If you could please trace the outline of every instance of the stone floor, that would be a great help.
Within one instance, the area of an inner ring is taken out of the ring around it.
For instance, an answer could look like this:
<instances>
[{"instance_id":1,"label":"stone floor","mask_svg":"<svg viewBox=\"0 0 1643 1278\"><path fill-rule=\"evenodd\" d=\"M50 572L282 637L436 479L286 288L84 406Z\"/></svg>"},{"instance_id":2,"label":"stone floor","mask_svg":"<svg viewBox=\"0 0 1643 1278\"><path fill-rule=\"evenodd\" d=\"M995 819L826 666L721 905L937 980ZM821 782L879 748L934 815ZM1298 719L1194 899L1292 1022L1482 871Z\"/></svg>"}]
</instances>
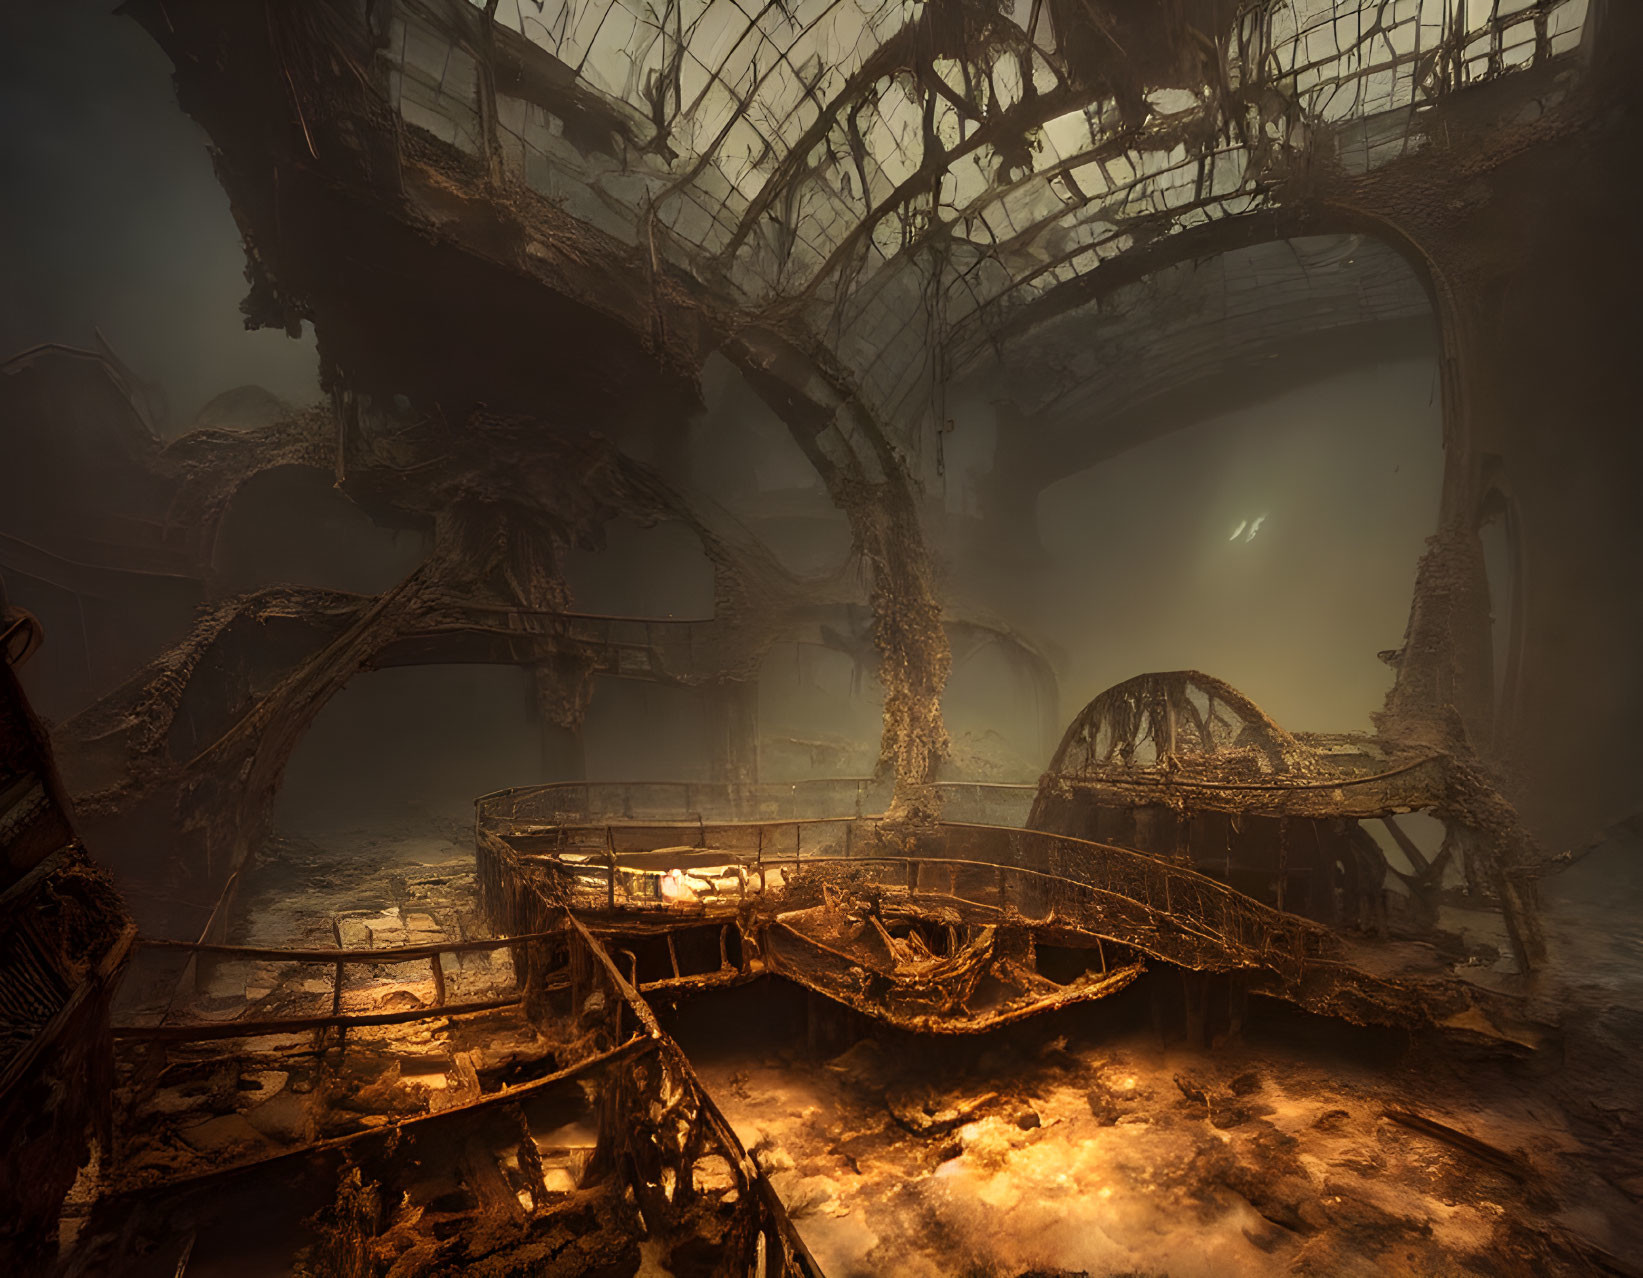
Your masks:
<instances>
[{"instance_id":1,"label":"stone floor","mask_svg":"<svg viewBox=\"0 0 1643 1278\"><path fill-rule=\"evenodd\" d=\"M120 1049L119 1123L122 1178L135 1184L218 1165L256 1160L293 1146L464 1103L500 1086L551 1071L553 1056L516 1008L475 1015L351 1029L343 1046L335 1030L167 1045L160 1057L130 1041ZM297 949L372 949L490 936L477 907L470 831L456 825L433 832L342 830L318 839L273 838L261 851L237 903L228 938L230 944ZM331 1013L336 969L326 965L225 958L202 966L196 987L173 1001L167 1020L188 1023L325 1015ZM341 1009L345 1013L407 1011L433 1005L436 997L430 962L345 965ZM516 987L508 950L442 955L447 1003L507 998ZM170 999L168 983L152 970L136 970L119 1015L127 1023L153 1023ZM179 965L165 955L159 971L174 975Z\"/></svg>"},{"instance_id":2,"label":"stone floor","mask_svg":"<svg viewBox=\"0 0 1643 1278\"><path fill-rule=\"evenodd\" d=\"M1359 1276L1518 1275L1582 1272L1569 1233L1618 1256L1635 1246L1635 1203L1583 1166L1583 1147L1557 1106L1486 1068L1482 1087L1423 1069L1399 1044L1283 1013L1280 1039L1249 1038L1206 1052L1161 1043L1151 1031L1107 1033L1095 1008L972 1041L923 1042L872 1036L827 1059L773 1040L758 1046L681 1031L683 1043L741 1138L766 1167L829 1278L1083 1274L1223 1278L1279 1274ZM1389 1109L1414 1109L1508 1152L1518 1175L1385 1117Z\"/></svg>"},{"instance_id":3,"label":"stone floor","mask_svg":"<svg viewBox=\"0 0 1643 1278\"><path fill-rule=\"evenodd\" d=\"M1474 1061L1406 1038L1359 1032L1285 1010L1259 1019L1246 1036L1207 1053L1163 1042L1118 1004L1075 1009L980 1038L916 1039L857 1024L854 1043L814 1051L788 1010L798 995L775 981L700 999L672 1013L681 1042L736 1131L767 1170L829 1278L1068 1274L1226 1278L1260 1275L1532 1275L1602 1271L1583 1265L1643 1254L1643 1164L1629 1172L1603 1140L1635 1130L1637 1068L1620 1054L1638 1020L1643 932L1619 903L1583 899L1577 879L1547 904L1555 961L1537 1001L1566 1001L1573 1034L1557 1058L1490 1042ZM134 1184L262 1158L303 1143L443 1108L553 1069L552 1053L515 1011L350 1031L345 1052L309 1033L170 1048L161 1062L122 1050L122 1177ZM246 884L229 938L235 943L297 948L374 948L482 936L468 829L351 830L270 843ZM329 967L237 961L216 963L171 1014L186 1021L329 1012L333 974ZM349 966L344 1011L398 1010L432 1002L433 976L426 963ZM503 951L444 958L450 1001L495 997L513 986L512 962ZM594 1136L591 1128L537 1133L545 1169L568 1189ZM1386 1117L1389 1109L1415 1110L1505 1151L1503 1166ZM122 1021L159 1015L165 982L139 971L123 995ZM643 1273L667 1272L648 1254Z\"/></svg>"}]
</instances>

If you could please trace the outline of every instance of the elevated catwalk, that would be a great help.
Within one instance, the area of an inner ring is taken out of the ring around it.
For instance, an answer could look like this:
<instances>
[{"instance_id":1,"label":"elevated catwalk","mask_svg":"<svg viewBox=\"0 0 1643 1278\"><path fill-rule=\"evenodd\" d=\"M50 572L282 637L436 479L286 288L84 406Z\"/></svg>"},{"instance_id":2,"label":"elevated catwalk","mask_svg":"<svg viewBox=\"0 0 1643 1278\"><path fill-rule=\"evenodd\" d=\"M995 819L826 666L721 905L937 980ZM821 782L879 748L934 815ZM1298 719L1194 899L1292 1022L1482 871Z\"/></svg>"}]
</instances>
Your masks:
<instances>
[{"instance_id":1,"label":"elevated catwalk","mask_svg":"<svg viewBox=\"0 0 1643 1278\"><path fill-rule=\"evenodd\" d=\"M477 800L475 834L482 902L494 926L507 935L545 931L568 913L627 956L635 983L693 988L775 974L901 1029L940 1034L977 1032L1061 1006L1110 996L1153 965L1187 973L1189 1017L1240 1019L1247 994L1269 995L1358 1023L1414 1026L1453 1021L1488 1031L1513 1019L1505 1001L1434 969L1415 947L1367 946L1309 919L1267 906L1200 872L1142 852L1057 834L954 819L911 825L860 811L869 794L854 782L816 782L804 787L659 786L579 783L499 792ZM1018 802L1017 788L970 786L949 795L949 816ZM824 815L790 815L806 802ZM669 796L692 805L664 811Z\"/></svg>"}]
</instances>

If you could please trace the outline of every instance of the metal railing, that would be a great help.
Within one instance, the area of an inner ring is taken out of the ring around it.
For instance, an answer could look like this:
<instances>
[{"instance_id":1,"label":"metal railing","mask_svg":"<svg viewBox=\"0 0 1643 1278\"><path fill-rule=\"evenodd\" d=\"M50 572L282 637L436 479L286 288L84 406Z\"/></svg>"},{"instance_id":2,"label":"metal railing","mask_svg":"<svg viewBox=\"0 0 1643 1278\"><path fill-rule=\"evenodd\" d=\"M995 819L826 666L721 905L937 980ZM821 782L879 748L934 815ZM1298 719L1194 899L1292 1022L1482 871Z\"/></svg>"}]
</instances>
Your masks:
<instances>
[{"instance_id":1,"label":"metal railing","mask_svg":"<svg viewBox=\"0 0 1643 1278\"><path fill-rule=\"evenodd\" d=\"M802 903L805 872L869 888L933 897L979 909L1089 929L1169 961L1195 967L1261 966L1297 982L1309 961L1334 959L1343 951L1339 939L1319 924L1268 907L1203 874L1127 849L1038 831L956 822L917 827L891 826L881 818L820 818L777 822L674 821L529 828L522 834L482 823L475 830L481 899L493 919L511 928L540 927L550 911L563 907L609 915L715 916L739 912L752 896L787 909ZM664 893L661 882L675 870L689 890L685 903Z\"/></svg>"},{"instance_id":2,"label":"metal railing","mask_svg":"<svg viewBox=\"0 0 1643 1278\"><path fill-rule=\"evenodd\" d=\"M495 827L533 823L550 826L638 821L675 822L683 818L717 821L787 821L868 817L881 813L890 805L892 783L874 778L819 778L791 782L733 783L665 781L562 782L500 790L475 799L477 821ZM946 816L956 819L1013 818L985 821L989 824L1018 824L1026 816L1038 788L1030 783L937 782L931 788Z\"/></svg>"},{"instance_id":3,"label":"metal railing","mask_svg":"<svg viewBox=\"0 0 1643 1278\"><path fill-rule=\"evenodd\" d=\"M704 1155L722 1158L734 1183L737 1223L722 1241L725 1258L737 1257L736 1272L779 1278L821 1278L821 1272L768 1179L717 1106L678 1045L657 1020L641 993L623 974L603 945L573 916L561 913L569 954L571 1008L580 1021L597 1014L604 1021L604 1033L613 1043L648 1039L647 1049L616 1064L607 1078L598 1141L587 1168L591 1177L619 1176L627 1183L649 1228L664 1231L687 1223L699 1190L696 1182Z\"/></svg>"},{"instance_id":4,"label":"metal railing","mask_svg":"<svg viewBox=\"0 0 1643 1278\"><path fill-rule=\"evenodd\" d=\"M700 673L697 662L711 658L724 647L726 633L722 623L712 618L669 618L538 611L485 606L464 601L451 608L474 631L502 637L547 638L563 643L583 646L595 653L599 671L633 677L676 677Z\"/></svg>"},{"instance_id":5,"label":"metal railing","mask_svg":"<svg viewBox=\"0 0 1643 1278\"><path fill-rule=\"evenodd\" d=\"M218 959L278 962L326 966L332 969L330 1012L326 1014L256 1019L233 1019L200 1023L171 1021L169 1005L154 1024L114 1026L112 1032L116 1039L187 1042L283 1034L312 1030L319 1034L333 1028L344 1034L348 1028L389 1025L498 1010L520 1005L524 982L518 955L528 946L558 937L558 931L533 934L382 948L308 950L149 939L138 942L142 952L179 952ZM428 962L434 989L434 1003L424 1007L384 1013L343 1013L344 974L349 965L379 966ZM515 951L516 983L521 988L502 997L458 1003L448 1003L443 955L506 949Z\"/></svg>"}]
</instances>

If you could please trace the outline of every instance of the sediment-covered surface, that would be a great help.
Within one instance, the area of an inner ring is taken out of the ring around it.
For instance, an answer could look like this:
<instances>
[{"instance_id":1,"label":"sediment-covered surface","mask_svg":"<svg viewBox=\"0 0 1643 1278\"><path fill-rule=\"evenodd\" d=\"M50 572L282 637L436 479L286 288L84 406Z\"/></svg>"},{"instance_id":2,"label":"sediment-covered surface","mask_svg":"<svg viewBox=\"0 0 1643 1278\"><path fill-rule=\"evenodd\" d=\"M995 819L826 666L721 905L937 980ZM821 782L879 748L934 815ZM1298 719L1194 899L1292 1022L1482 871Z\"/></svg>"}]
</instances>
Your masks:
<instances>
[{"instance_id":1,"label":"sediment-covered surface","mask_svg":"<svg viewBox=\"0 0 1643 1278\"><path fill-rule=\"evenodd\" d=\"M469 1103L489 1091L552 1071L558 1057L516 1005L471 1015L325 1030L308 1030L155 1045L127 1038L118 1056L117 1165L103 1169L108 1183L126 1189L265 1160L312 1143ZM340 829L311 838L273 837L263 845L228 933L232 944L277 950L386 949L471 940L489 935L475 905L471 860L447 829L411 825L395 830ZM183 972L181 953L148 949L124 989L116 1020L126 1027L165 1025L231 1028L234 1023L340 1015L414 1013L443 1001L455 1005L519 998L507 949L441 954L440 990L430 961L346 964L338 994L336 965L265 958L220 957L202 964L195 979Z\"/></svg>"},{"instance_id":2,"label":"sediment-covered surface","mask_svg":"<svg viewBox=\"0 0 1643 1278\"><path fill-rule=\"evenodd\" d=\"M819 1262L833 1278L867 1275L1167 1274L1175 1278L1288 1273L1328 1275L1533 1274L1595 1272L1636 1252L1635 1204L1588 1168L1586 1148L1559 1105L1537 1094L1505 1060L1475 1061L1465 1070L1423 1045L1291 1014L1268 1016L1244 1038L1207 1052L1164 1042L1151 1028L1125 1029L1107 1013L1068 1012L963 1046L876 1035L815 1050L777 1032L726 1032L727 1025L757 1023L732 1008L703 1005L677 1031L747 1146L770 1172Z\"/></svg>"},{"instance_id":3,"label":"sediment-covered surface","mask_svg":"<svg viewBox=\"0 0 1643 1278\"><path fill-rule=\"evenodd\" d=\"M822 1273L851 1275L1365 1275L1627 1273L1643 1241L1634 1220L1643 1185L1628 1134L1637 1072L1622 1047L1643 1009L1634 930L1574 876L1547 906L1555 962L1528 997L1530 1007L1563 1006L1563 1036L1531 1044L1356 1028L1257 997L1242 1031L1197 1048L1181 1040L1181 974L1159 969L1113 997L965 1039L900 1034L770 976L730 991L652 995L704 1087L777 1192ZM601 1044L587 1034L602 1003L589 998L580 1016L534 1029L519 1010L356 1030L318 1052L313 1034L168 1047L158 1072L123 1050L119 1165L91 1169L69 1211L83 1274L124 1237L173 1267L186 1250L200 1273L435 1273L707 1273L712 1240L733 1225L730 1163L697 1160L702 1204L679 1230L648 1237L625 1199L588 1173L599 1148L598 1091L583 1087L526 1108L437 1116L570 1065ZM463 830L407 827L271 840L248 883L234 940L270 947L392 946L473 937L484 930ZM172 1013L181 1020L303 1014L331 1006L330 969L223 961ZM357 1012L432 1003L436 993L427 966L350 966L343 1006ZM511 981L504 957L447 956L447 996L467 998ZM236 1226L253 1201L267 1229Z\"/></svg>"}]
</instances>

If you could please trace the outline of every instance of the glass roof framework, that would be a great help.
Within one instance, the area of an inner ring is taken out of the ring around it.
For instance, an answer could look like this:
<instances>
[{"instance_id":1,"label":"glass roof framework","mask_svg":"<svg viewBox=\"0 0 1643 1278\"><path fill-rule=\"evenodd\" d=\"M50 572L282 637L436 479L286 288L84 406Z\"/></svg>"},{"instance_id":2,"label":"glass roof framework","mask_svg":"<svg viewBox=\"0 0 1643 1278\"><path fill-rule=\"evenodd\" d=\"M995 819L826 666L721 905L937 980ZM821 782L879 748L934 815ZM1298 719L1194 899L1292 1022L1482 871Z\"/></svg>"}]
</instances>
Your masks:
<instances>
[{"instance_id":1,"label":"glass roof framework","mask_svg":"<svg viewBox=\"0 0 1643 1278\"><path fill-rule=\"evenodd\" d=\"M1200 379L1227 373L1252 361L1275 357L1287 342L1399 321L1416 322L1431 315L1430 301L1413 268L1388 244L1359 235L1339 234L1270 241L1228 251L1208 260L1176 264L1120 289L1103 303L1069 312L1039 327L1035 340L1014 345L999 370L997 392L1039 428L1032 436L1016 440L1016 466L1038 461L1049 478L1083 446L1099 447L1083 426L1090 421L1119 414ZM1066 422L1073 440L1052 428ZM1145 326L1132 322L1137 313L1147 316Z\"/></svg>"},{"instance_id":2,"label":"glass roof framework","mask_svg":"<svg viewBox=\"0 0 1643 1278\"><path fill-rule=\"evenodd\" d=\"M1036 299L1158 236L1266 208L1295 155L1325 145L1349 172L1367 172L1423 144L1417 117L1453 91L1570 54L1580 43L1589 0L1246 0L1203 60L1205 83L1151 88L1139 127L1111 96L1091 99L1060 52L1045 0L1015 0L1015 9L961 0L399 0L387 49L392 93L404 120L469 153L481 151L485 113L475 51L456 48L430 15L443 1L488 11L497 27L551 56L624 122L624 138L607 150L566 138L565 122L541 104L495 92L494 136L508 172L579 218L725 289L743 309L796 311L853 377L867 404L902 433L941 412L939 387L988 356L1009 317Z\"/></svg>"}]
</instances>

